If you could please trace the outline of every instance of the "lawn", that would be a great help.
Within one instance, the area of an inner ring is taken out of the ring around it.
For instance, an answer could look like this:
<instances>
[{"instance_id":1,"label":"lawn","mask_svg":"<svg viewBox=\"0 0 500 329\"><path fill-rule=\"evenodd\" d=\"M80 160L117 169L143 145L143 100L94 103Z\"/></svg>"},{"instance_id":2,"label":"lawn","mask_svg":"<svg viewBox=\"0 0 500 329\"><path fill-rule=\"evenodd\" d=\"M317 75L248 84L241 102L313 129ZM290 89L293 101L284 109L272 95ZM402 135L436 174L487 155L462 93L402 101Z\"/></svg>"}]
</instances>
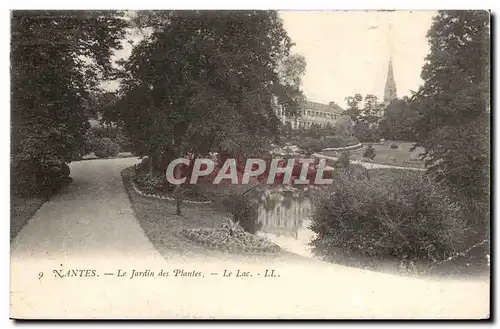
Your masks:
<instances>
[{"instance_id":1,"label":"lawn","mask_svg":"<svg viewBox=\"0 0 500 329\"><path fill-rule=\"evenodd\" d=\"M15 237L43 204L46 201L73 181L69 178L56 189L51 191L45 191L39 195L27 196L19 196L12 188L10 195L10 240L12 241Z\"/></svg>"},{"instance_id":2,"label":"lawn","mask_svg":"<svg viewBox=\"0 0 500 329\"><path fill-rule=\"evenodd\" d=\"M362 148L350 151L351 160L357 160L387 165L418 168L424 168L424 162L417 157L423 150L422 148L418 148L411 152L410 151L414 143L408 142L385 141L378 144L372 144L376 154L375 158L371 161L363 157L363 154L368 146L366 143ZM326 151L322 154L333 156L339 156L340 152L330 151ZM396 149L391 149L391 145L395 144L399 147Z\"/></svg>"},{"instance_id":3,"label":"lawn","mask_svg":"<svg viewBox=\"0 0 500 329\"><path fill-rule=\"evenodd\" d=\"M12 240L20 231L28 221L32 217L45 201L46 199L42 197L36 197L24 198L13 196L11 196L10 205L10 240Z\"/></svg>"}]
</instances>

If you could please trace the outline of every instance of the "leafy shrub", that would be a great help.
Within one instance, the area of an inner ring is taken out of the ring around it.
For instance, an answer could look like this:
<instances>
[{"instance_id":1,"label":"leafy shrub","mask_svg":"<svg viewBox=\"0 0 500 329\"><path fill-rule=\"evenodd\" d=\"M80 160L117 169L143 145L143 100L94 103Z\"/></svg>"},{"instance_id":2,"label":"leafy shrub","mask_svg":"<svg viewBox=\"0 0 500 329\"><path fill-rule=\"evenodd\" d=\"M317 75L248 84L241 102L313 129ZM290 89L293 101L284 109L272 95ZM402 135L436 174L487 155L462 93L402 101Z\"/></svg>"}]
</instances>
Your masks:
<instances>
[{"instance_id":1,"label":"leafy shrub","mask_svg":"<svg viewBox=\"0 0 500 329\"><path fill-rule=\"evenodd\" d=\"M359 140L361 142L379 142L381 137L380 133L376 128L368 126L367 124L358 124L354 127L355 135Z\"/></svg>"},{"instance_id":2,"label":"leafy shrub","mask_svg":"<svg viewBox=\"0 0 500 329\"><path fill-rule=\"evenodd\" d=\"M114 126L95 126L88 129L85 135L85 142L86 153L94 152L95 144L99 142L102 138L107 138L111 140L119 145L121 151L133 151L133 146L129 139L125 134L122 128Z\"/></svg>"},{"instance_id":3,"label":"leafy shrub","mask_svg":"<svg viewBox=\"0 0 500 329\"><path fill-rule=\"evenodd\" d=\"M401 258L425 260L431 263L443 260L467 249L465 235L468 228L465 222L461 206L451 200L446 191L437 186L421 173L403 172L397 177L386 176L382 179L375 177L363 180L348 179L345 175L338 176L330 191L320 192L315 200L315 210L312 217L312 230L318 234L311 243L316 254L324 256L328 259L341 255L359 255L377 258L396 257Z\"/></svg>"},{"instance_id":4,"label":"leafy shrub","mask_svg":"<svg viewBox=\"0 0 500 329\"><path fill-rule=\"evenodd\" d=\"M135 177L135 181L139 188L143 191L145 191L151 193L157 193L163 190L164 187L166 182L163 176L154 176L149 174L145 174L143 175L139 175Z\"/></svg>"},{"instance_id":5,"label":"leafy shrub","mask_svg":"<svg viewBox=\"0 0 500 329\"><path fill-rule=\"evenodd\" d=\"M348 170L350 166L350 155L349 151L344 151L342 152L341 152L340 156L337 160L334 165L335 168L339 169Z\"/></svg>"},{"instance_id":6,"label":"leafy shrub","mask_svg":"<svg viewBox=\"0 0 500 329\"><path fill-rule=\"evenodd\" d=\"M93 151L97 157L103 158L110 157L116 157L119 155L120 149L119 145L108 138L101 138L92 143Z\"/></svg>"},{"instance_id":7,"label":"leafy shrub","mask_svg":"<svg viewBox=\"0 0 500 329\"><path fill-rule=\"evenodd\" d=\"M70 169L68 165L59 158L47 158L37 161L21 161L11 164L11 193L18 196L33 196L50 195L71 180L70 176Z\"/></svg>"},{"instance_id":8,"label":"leafy shrub","mask_svg":"<svg viewBox=\"0 0 500 329\"><path fill-rule=\"evenodd\" d=\"M363 157L368 158L372 160L375 158L376 154L375 150L372 145L368 145L368 146L365 150L363 154Z\"/></svg>"},{"instance_id":9,"label":"leafy shrub","mask_svg":"<svg viewBox=\"0 0 500 329\"><path fill-rule=\"evenodd\" d=\"M256 205L253 203L252 198L248 195L229 191L229 192L224 195L221 203L226 211L232 216L232 221L236 223L242 227L245 231L249 233L254 234L262 227L262 223L258 222L258 213Z\"/></svg>"},{"instance_id":10,"label":"leafy shrub","mask_svg":"<svg viewBox=\"0 0 500 329\"><path fill-rule=\"evenodd\" d=\"M241 229L236 228L232 228L228 225L225 225L220 228L184 229L180 231L180 234L192 241L212 249L236 252L252 252L275 253L280 251L280 247L268 240L246 232Z\"/></svg>"},{"instance_id":11,"label":"leafy shrub","mask_svg":"<svg viewBox=\"0 0 500 329\"><path fill-rule=\"evenodd\" d=\"M308 137L300 141L297 146L301 149L310 154L312 153L319 152L323 149L323 144L320 140Z\"/></svg>"}]
</instances>

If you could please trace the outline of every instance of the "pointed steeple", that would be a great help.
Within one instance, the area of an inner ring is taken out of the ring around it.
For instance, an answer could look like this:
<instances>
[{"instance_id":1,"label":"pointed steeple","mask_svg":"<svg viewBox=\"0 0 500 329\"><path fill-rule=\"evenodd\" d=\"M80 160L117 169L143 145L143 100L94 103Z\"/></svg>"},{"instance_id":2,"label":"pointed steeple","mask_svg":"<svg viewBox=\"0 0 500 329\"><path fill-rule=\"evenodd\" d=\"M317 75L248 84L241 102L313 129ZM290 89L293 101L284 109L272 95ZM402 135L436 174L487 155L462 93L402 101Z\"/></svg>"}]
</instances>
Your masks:
<instances>
[{"instance_id":1,"label":"pointed steeple","mask_svg":"<svg viewBox=\"0 0 500 329\"><path fill-rule=\"evenodd\" d=\"M388 68L387 80L386 81L384 93L384 102L386 105L388 104L393 100L397 98L397 90L395 81L394 77L392 61L392 56L389 61Z\"/></svg>"},{"instance_id":2,"label":"pointed steeple","mask_svg":"<svg viewBox=\"0 0 500 329\"><path fill-rule=\"evenodd\" d=\"M390 16L388 22L388 38L387 38L389 54L389 58L387 78L384 91L384 104L387 105L393 100L397 98L397 90L394 76L392 59L394 51L393 37L392 30L392 16Z\"/></svg>"}]
</instances>

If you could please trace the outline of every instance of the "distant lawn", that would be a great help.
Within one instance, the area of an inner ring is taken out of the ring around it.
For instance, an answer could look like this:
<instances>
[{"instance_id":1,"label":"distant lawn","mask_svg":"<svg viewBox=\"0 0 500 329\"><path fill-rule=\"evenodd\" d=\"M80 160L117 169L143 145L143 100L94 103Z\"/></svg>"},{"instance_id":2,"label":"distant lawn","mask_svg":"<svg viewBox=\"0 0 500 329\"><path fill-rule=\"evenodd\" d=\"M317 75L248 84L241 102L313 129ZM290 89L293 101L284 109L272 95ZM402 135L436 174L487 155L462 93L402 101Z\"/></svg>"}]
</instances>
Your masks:
<instances>
[{"instance_id":1,"label":"distant lawn","mask_svg":"<svg viewBox=\"0 0 500 329\"><path fill-rule=\"evenodd\" d=\"M422 171L407 170L399 169L383 168L379 168L377 169L368 169L369 178L370 177L376 177L377 179L384 180L389 180L393 178L395 178L402 177L403 175L414 174L412 175L420 174L424 174L424 172Z\"/></svg>"},{"instance_id":2,"label":"distant lawn","mask_svg":"<svg viewBox=\"0 0 500 329\"><path fill-rule=\"evenodd\" d=\"M379 144L372 144L376 154L375 158L371 161L363 157L363 154L368 146L364 144L362 148L350 151L351 160L356 160L370 162L387 165L418 168L424 168L424 162L418 158L418 155L423 152L423 148L418 148L411 152L409 151L414 144L415 143L409 142L385 141ZM333 151L326 151L322 154L333 156L337 156L341 153ZM397 149L390 149L393 144L399 145Z\"/></svg>"}]
</instances>

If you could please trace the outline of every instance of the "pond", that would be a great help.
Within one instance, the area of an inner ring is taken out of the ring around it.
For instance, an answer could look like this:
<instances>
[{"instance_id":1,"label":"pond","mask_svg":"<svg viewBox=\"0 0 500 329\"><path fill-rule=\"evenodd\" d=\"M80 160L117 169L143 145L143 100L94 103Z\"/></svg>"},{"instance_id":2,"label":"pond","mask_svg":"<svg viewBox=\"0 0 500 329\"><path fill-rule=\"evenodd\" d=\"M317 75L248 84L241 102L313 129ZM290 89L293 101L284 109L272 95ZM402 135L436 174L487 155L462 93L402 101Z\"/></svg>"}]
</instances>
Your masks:
<instances>
[{"instance_id":1,"label":"pond","mask_svg":"<svg viewBox=\"0 0 500 329\"><path fill-rule=\"evenodd\" d=\"M309 228L311 222L309 217L312 213L311 190L307 188L278 188L266 187L253 191L252 196L258 205L258 220L262 225L260 231L256 234L266 237L284 249L302 256L312 258L313 256L310 250L309 243L315 234Z\"/></svg>"}]
</instances>

